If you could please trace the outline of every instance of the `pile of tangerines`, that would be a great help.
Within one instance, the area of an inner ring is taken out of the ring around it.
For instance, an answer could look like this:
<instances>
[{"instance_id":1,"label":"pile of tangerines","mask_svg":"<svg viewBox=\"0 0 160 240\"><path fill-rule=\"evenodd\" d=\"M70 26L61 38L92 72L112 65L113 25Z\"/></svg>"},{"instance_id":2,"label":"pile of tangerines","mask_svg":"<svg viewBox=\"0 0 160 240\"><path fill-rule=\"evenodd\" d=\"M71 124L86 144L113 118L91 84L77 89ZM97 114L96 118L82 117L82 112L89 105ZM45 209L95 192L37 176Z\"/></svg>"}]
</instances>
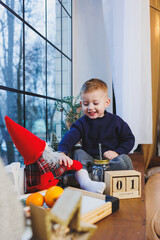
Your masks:
<instances>
[{"instance_id":1,"label":"pile of tangerines","mask_svg":"<svg viewBox=\"0 0 160 240\"><path fill-rule=\"evenodd\" d=\"M44 196L39 192L36 192L29 195L26 200L26 205L29 206L31 202L33 204L34 204L38 206L43 206L44 202L45 202L48 207L51 208L52 208L54 204L63 192L64 191L63 188L62 188L58 186L54 186L47 189L47 190Z\"/></svg>"}]
</instances>

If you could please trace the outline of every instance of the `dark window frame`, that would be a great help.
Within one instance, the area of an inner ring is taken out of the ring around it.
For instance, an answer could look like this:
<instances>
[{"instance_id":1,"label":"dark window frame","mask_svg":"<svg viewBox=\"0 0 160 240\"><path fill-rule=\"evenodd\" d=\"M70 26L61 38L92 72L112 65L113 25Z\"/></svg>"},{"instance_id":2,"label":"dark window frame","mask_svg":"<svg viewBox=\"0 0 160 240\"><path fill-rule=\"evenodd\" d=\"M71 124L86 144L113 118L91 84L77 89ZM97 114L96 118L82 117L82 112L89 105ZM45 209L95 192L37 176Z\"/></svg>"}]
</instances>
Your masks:
<instances>
[{"instance_id":1,"label":"dark window frame","mask_svg":"<svg viewBox=\"0 0 160 240\"><path fill-rule=\"evenodd\" d=\"M20 16L3 2L3 1L0 0L0 5L2 6L13 15L22 22L23 28L23 89L13 88L6 86L0 85L0 90L5 91L13 92L14 93L21 94L23 98L23 115L22 113L23 119L23 126L26 127L26 115L25 96L39 97L37 98L45 99L46 103L45 123L46 125L46 142L48 139L48 135L47 137L48 129L48 118L47 107L48 103L46 102L49 100L58 101L62 100L60 98L52 97L47 95L47 46L48 44L59 52L61 56L61 98L63 98L64 97L63 92L63 73L62 75L63 69L63 63L62 61L64 56L71 64L71 67L70 72L71 70L70 88L71 96L73 92L72 86L73 88L73 84L72 63L72 0L71 1L71 13L69 13L63 4L63 1L58 0L59 5L60 3L61 9L61 50L48 39L47 38L47 25L46 27L47 21L47 0L45 0L45 36L44 36L30 24L29 23L25 21L25 11L24 6L25 0L23 0L23 15L22 17ZM26 91L25 86L25 80L26 82L25 73L25 28L26 26L30 28L31 29L45 41L45 91L45 95ZM63 9L69 18L70 18L71 22L71 44L70 49L71 47L71 53L70 57L65 53L62 50L63 35L62 32L62 11ZM63 117L63 113L61 113L61 123L62 125Z\"/></svg>"}]
</instances>

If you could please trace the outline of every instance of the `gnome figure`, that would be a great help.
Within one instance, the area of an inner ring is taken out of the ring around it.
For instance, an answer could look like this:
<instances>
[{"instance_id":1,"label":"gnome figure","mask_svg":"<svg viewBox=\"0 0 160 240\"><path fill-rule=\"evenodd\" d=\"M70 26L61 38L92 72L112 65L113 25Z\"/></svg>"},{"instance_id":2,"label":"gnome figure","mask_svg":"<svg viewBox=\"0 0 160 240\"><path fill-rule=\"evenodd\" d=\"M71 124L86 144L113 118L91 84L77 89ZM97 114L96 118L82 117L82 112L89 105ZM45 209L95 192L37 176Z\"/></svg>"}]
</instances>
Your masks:
<instances>
[{"instance_id":1,"label":"gnome figure","mask_svg":"<svg viewBox=\"0 0 160 240\"><path fill-rule=\"evenodd\" d=\"M5 120L8 131L16 147L24 159L24 163L26 166L26 178L27 192L33 192L48 189L49 187L57 185L59 181L60 176L65 172L69 170L73 170L76 171L75 176L82 189L93 192L99 193L103 193L105 185L105 183L101 183L99 182L93 181L89 178L88 174L84 174L84 169L82 169L82 164L78 161L73 159L70 164L61 162L61 153L55 151L50 147L47 144L44 140L42 140L28 130L23 127L15 122L10 118L6 115Z\"/></svg>"}]
</instances>

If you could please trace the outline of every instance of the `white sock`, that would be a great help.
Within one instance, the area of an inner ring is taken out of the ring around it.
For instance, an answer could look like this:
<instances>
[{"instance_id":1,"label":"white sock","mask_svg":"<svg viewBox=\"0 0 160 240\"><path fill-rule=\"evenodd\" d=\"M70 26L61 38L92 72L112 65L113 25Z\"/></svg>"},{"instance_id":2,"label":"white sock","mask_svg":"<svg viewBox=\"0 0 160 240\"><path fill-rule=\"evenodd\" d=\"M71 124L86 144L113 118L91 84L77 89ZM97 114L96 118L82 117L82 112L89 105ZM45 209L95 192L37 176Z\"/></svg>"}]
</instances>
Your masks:
<instances>
[{"instance_id":1,"label":"white sock","mask_svg":"<svg viewBox=\"0 0 160 240\"><path fill-rule=\"evenodd\" d=\"M75 173L75 177L78 182L79 183L81 188L84 190L90 191L96 193L100 193L101 195L104 191L106 186L107 185L103 182L92 181L89 177L87 170L83 169L80 170Z\"/></svg>"}]
</instances>

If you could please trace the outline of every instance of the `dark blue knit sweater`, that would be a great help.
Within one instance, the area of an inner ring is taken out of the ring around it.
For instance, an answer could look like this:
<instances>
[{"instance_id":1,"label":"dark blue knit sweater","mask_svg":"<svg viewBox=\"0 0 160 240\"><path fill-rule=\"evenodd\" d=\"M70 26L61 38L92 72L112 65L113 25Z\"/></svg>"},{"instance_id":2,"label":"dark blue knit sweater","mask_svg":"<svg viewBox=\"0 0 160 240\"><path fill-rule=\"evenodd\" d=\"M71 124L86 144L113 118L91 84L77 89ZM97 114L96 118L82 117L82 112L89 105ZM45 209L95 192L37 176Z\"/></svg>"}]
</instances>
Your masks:
<instances>
[{"instance_id":1,"label":"dark blue knit sweater","mask_svg":"<svg viewBox=\"0 0 160 240\"><path fill-rule=\"evenodd\" d=\"M85 115L79 119L72 125L70 130L65 134L60 143L58 151L64 152L64 153L68 154L73 147L82 139L82 149L88 153L93 156L99 155L99 151L98 144L101 143L102 149L102 155L105 151L110 150L114 151L120 154L125 154L129 153L132 149L134 145L135 139L127 123L122 120L119 116L106 112L105 113L104 117L95 119L91 119Z\"/></svg>"}]
</instances>

